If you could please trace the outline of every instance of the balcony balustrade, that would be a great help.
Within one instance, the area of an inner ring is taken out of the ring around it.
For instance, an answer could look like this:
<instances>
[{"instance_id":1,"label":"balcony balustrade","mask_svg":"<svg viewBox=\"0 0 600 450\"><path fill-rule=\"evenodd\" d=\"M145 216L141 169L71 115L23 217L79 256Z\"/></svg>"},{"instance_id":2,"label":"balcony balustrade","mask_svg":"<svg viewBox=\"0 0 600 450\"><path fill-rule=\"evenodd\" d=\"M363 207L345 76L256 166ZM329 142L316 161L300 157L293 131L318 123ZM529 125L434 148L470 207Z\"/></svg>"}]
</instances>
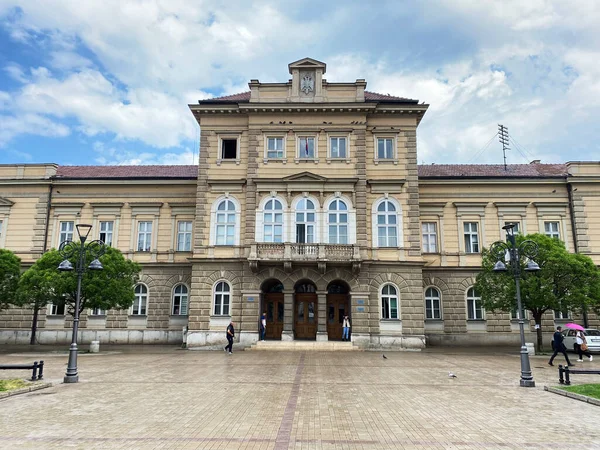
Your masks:
<instances>
[{"instance_id":1,"label":"balcony balustrade","mask_svg":"<svg viewBox=\"0 0 600 450\"><path fill-rule=\"evenodd\" d=\"M291 269L291 263L313 262L318 263L321 270L325 270L325 263L346 263L355 265L359 263L360 257L359 247L355 245L333 244L276 243L258 243L252 245L249 257L248 258L253 268L257 268L259 263L268 263L279 262L283 263L286 269Z\"/></svg>"}]
</instances>

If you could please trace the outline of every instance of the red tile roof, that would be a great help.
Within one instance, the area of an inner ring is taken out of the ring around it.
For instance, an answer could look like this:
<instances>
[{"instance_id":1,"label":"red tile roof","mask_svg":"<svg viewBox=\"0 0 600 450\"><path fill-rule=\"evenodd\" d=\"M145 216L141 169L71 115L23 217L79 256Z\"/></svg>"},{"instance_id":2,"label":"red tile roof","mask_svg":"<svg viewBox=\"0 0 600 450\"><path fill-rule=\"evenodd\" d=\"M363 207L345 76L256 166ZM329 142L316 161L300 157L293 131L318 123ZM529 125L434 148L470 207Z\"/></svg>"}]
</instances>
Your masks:
<instances>
[{"instance_id":1,"label":"red tile roof","mask_svg":"<svg viewBox=\"0 0 600 450\"><path fill-rule=\"evenodd\" d=\"M532 177L567 177L567 168L565 164L545 164L533 163L531 164L514 164L508 165L506 171L503 165L464 165L458 164L446 165L442 164L420 165L418 168L418 174L420 178L516 178L523 177L527 178Z\"/></svg>"},{"instance_id":2,"label":"red tile roof","mask_svg":"<svg viewBox=\"0 0 600 450\"><path fill-rule=\"evenodd\" d=\"M432 164L418 166L418 173L420 178L551 178L563 178L568 175L566 165L562 164L509 164L506 171L503 165L459 165ZM55 178L76 179L159 179L196 179L198 174L198 165L141 165L139 166L59 166Z\"/></svg>"},{"instance_id":3,"label":"red tile roof","mask_svg":"<svg viewBox=\"0 0 600 450\"><path fill-rule=\"evenodd\" d=\"M249 102L251 93L248 91L244 92L225 96L202 100L199 101L199 104L224 103L242 103ZM388 95L365 91L365 101L374 101L412 103L418 103L418 100L409 99L407 98Z\"/></svg>"},{"instance_id":4,"label":"red tile roof","mask_svg":"<svg viewBox=\"0 0 600 450\"><path fill-rule=\"evenodd\" d=\"M198 175L198 166L192 165L145 165L136 166L128 165L120 166L59 166L55 178L99 179L107 179L122 178L126 179L135 178L153 178L157 179L166 178L188 178L195 179Z\"/></svg>"}]
</instances>

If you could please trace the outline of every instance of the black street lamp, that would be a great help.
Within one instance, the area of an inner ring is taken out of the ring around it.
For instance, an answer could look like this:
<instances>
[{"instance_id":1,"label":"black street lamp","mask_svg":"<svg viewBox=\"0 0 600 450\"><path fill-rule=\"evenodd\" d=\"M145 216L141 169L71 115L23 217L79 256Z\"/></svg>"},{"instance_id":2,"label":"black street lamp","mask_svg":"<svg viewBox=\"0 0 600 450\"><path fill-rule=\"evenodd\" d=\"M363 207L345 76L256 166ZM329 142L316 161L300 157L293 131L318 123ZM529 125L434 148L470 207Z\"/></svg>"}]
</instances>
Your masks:
<instances>
[{"instance_id":1,"label":"black street lamp","mask_svg":"<svg viewBox=\"0 0 600 450\"><path fill-rule=\"evenodd\" d=\"M521 374L520 385L523 387L535 387L535 383L533 377L530 365L529 356L525 343L524 326L524 312L522 307L520 287L521 269L521 256L528 259L524 270L527 272L536 272L540 270L539 266L533 259L537 256L538 250L538 246L534 241L526 240L517 246L514 231L515 223L510 223L502 227L506 232L506 243L501 241L495 242L490 248L490 253L497 261L493 269L494 272L506 272L508 269L505 261L509 266L515 279L517 304L521 345L520 357L521 365ZM506 257L508 252L508 261Z\"/></svg>"},{"instance_id":2,"label":"black street lamp","mask_svg":"<svg viewBox=\"0 0 600 450\"><path fill-rule=\"evenodd\" d=\"M91 270L102 270L103 268L98 258L105 253L105 244L99 240L92 241L86 247L85 244L93 225L79 224L76 227L80 242L79 246L71 241L65 241L60 244L59 251L62 257L64 258L58 267L58 271L71 271L74 269L72 264L69 259L78 253L78 256L75 269L77 273L77 289L74 313L72 339L70 347L68 365L64 379L64 383L78 383L77 354L78 356L77 340L80 310L80 302L82 277L85 270L86 253L89 253L94 259L87 268Z\"/></svg>"}]
</instances>

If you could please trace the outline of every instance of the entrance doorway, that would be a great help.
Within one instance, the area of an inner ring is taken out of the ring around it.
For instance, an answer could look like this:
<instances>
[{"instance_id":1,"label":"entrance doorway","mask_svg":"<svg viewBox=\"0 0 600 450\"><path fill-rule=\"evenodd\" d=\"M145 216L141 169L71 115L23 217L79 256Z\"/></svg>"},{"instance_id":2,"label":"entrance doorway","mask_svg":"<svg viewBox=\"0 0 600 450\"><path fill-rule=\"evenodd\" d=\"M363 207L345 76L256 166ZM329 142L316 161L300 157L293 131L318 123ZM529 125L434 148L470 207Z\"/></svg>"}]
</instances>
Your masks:
<instances>
[{"instance_id":1,"label":"entrance doorway","mask_svg":"<svg viewBox=\"0 0 600 450\"><path fill-rule=\"evenodd\" d=\"M263 310L260 312L259 317L265 311L267 324L266 329L265 338L271 340L281 340L284 321L284 301L283 286L278 280L272 280L271 282L264 285L263 288Z\"/></svg>"},{"instance_id":2,"label":"entrance doorway","mask_svg":"<svg viewBox=\"0 0 600 450\"><path fill-rule=\"evenodd\" d=\"M327 326L328 340L341 340L343 331L343 322L344 314L350 316L348 296L348 288L345 283L337 282L333 282L328 286L327 303Z\"/></svg>"},{"instance_id":3,"label":"entrance doorway","mask_svg":"<svg viewBox=\"0 0 600 450\"><path fill-rule=\"evenodd\" d=\"M295 339L316 340L317 326L318 298L316 292L316 287L311 282L302 282L296 285L295 292L295 300L294 325Z\"/></svg>"}]
</instances>

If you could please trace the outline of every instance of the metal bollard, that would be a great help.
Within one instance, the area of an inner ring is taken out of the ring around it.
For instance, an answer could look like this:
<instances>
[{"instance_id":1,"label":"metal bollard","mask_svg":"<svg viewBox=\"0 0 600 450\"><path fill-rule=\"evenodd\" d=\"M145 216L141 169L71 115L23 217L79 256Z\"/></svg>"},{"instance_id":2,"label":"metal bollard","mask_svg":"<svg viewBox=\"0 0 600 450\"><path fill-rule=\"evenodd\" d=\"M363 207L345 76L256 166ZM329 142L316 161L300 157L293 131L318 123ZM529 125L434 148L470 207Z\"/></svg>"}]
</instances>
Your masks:
<instances>
[{"instance_id":1,"label":"metal bollard","mask_svg":"<svg viewBox=\"0 0 600 450\"><path fill-rule=\"evenodd\" d=\"M36 361L34 361L32 368L32 374L31 381L35 381L37 378L37 374L38 362Z\"/></svg>"},{"instance_id":2,"label":"metal bollard","mask_svg":"<svg viewBox=\"0 0 600 450\"><path fill-rule=\"evenodd\" d=\"M42 359L39 364L38 380L44 379L43 378L43 370L44 362Z\"/></svg>"},{"instance_id":3,"label":"metal bollard","mask_svg":"<svg viewBox=\"0 0 600 450\"><path fill-rule=\"evenodd\" d=\"M570 372L568 364L565 368L565 383L566 385L570 385Z\"/></svg>"},{"instance_id":4,"label":"metal bollard","mask_svg":"<svg viewBox=\"0 0 600 450\"><path fill-rule=\"evenodd\" d=\"M559 384L564 384L564 380L563 376L564 370L562 365L559 365Z\"/></svg>"}]
</instances>

